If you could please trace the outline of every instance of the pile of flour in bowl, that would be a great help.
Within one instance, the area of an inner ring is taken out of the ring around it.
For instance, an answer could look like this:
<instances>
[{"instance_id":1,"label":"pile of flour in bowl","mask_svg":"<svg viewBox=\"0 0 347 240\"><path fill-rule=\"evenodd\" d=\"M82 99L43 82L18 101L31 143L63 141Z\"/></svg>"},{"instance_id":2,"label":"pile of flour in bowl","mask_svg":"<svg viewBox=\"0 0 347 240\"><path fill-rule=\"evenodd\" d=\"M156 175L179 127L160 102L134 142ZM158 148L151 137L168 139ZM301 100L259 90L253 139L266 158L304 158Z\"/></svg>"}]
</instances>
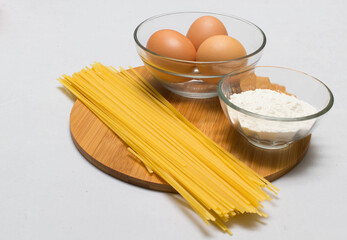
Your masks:
<instances>
[{"instance_id":1,"label":"pile of flour in bowl","mask_svg":"<svg viewBox=\"0 0 347 240\"><path fill-rule=\"evenodd\" d=\"M274 117L287 118L292 118L301 117L313 114L318 111L308 103L287 94L267 89L257 89L250 91L246 91L239 94L234 94L229 97L230 102L239 107L248 111L262 115ZM315 121L314 119L303 121L288 122L284 121L270 121L240 113L236 117L232 108L228 107L229 115L233 120L234 123L238 122L244 133L248 136L255 136L263 140L272 141L290 141L295 137L305 136L312 127Z\"/></svg>"}]
</instances>

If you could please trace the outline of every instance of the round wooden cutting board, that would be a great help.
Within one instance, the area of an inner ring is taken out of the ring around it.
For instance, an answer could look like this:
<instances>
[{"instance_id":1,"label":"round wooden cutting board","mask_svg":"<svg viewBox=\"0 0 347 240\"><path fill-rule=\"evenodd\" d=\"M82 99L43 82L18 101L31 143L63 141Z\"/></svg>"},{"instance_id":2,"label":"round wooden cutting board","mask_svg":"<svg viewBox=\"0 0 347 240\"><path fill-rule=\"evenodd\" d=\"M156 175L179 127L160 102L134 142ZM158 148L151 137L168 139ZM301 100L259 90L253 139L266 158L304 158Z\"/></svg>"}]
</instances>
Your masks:
<instances>
[{"instance_id":1,"label":"round wooden cutting board","mask_svg":"<svg viewBox=\"0 0 347 240\"><path fill-rule=\"evenodd\" d=\"M218 98L213 98L200 100L181 97L170 92L158 85L158 84L144 67L139 67L135 69L158 90L177 109L190 121L209 137L243 161L250 167L268 180L272 181L282 176L298 164L303 158L308 148L310 140L310 136L291 145L281 150L265 150L253 146L236 131L231 126L220 107ZM104 172L119 179L135 185L155 190L170 192L176 192L173 188L155 174L149 174L144 166L127 150L127 146L86 107L81 102L77 100L72 109L70 117L70 127L73 140L77 148L88 161Z\"/></svg>"}]
</instances>

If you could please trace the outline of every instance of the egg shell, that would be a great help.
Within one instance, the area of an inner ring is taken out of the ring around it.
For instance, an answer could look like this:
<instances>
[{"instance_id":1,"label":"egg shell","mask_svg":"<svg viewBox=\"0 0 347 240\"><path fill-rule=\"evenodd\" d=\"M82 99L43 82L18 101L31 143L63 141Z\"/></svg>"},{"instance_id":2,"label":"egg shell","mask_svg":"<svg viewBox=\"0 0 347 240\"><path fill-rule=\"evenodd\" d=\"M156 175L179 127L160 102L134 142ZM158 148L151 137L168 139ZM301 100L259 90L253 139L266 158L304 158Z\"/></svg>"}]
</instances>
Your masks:
<instances>
[{"instance_id":1,"label":"egg shell","mask_svg":"<svg viewBox=\"0 0 347 240\"><path fill-rule=\"evenodd\" d=\"M194 21L190 27L187 33L187 38L189 38L193 44L196 49L197 50L201 44L203 42L210 37L217 35L228 35L227 31L224 25L218 18L211 16L202 16Z\"/></svg>"},{"instance_id":2,"label":"egg shell","mask_svg":"<svg viewBox=\"0 0 347 240\"><path fill-rule=\"evenodd\" d=\"M197 61L206 62L211 62L215 61L216 63L203 64L203 63L197 64L199 70L202 74L211 75L223 75L244 67L248 65L247 64L248 60L241 58L247 55L246 50L238 40L229 36L222 35L218 35L209 38L204 41L200 46L197 52ZM206 82L217 84L222 78L211 78L209 79L202 79ZM220 61L227 61L225 62L218 62Z\"/></svg>"},{"instance_id":3,"label":"egg shell","mask_svg":"<svg viewBox=\"0 0 347 240\"><path fill-rule=\"evenodd\" d=\"M200 46L197 52L196 57L196 61L220 61L231 60L239 58L246 56L246 51L242 44L236 39L229 36L223 35L217 35L209 38L204 41Z\"/></svg>"},{"instance_id":4,"label":"egg shell","mask_svg":"<svg viewBox=\"0 0 347 240\"><path fill-rule=\"evenodd\" d=\"M191 42L187 37L180 33L176 31L168 29L164 29L158 31L151 35L151 36L147 42L146 48L155 54L149 53L147 54L150 64L161 69L174 72L180 74L187 74L193 72L195 65L191 63L182 62L179 60L191 61L195 61L196 56L196 52L195 48Z\"/></svg>"},{"instance_id":5,"label":"egg shell","mask_svg":"<svg viewBox=\"0 0 347 240\"><path fill-rule=\"evenodd\" d=\"M192 43L187 37L180 33L176 31L168 29L164 29L158 31L151 35L147 43L147 48L151 51L157 54L167 57L183 60L194 61L196 56L196 51Z\"/></svg>"}]
</instances>

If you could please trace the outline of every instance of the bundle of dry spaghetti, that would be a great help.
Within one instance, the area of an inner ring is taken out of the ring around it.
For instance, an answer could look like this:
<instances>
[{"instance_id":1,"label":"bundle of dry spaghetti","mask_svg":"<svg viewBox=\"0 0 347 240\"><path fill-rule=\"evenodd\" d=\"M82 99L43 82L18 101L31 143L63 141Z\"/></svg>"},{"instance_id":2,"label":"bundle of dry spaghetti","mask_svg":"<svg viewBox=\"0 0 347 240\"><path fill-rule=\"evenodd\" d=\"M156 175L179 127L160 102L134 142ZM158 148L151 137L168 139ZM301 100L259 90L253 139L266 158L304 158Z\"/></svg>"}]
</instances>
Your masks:
<instances>
[{"instance_id":1,"label":"bundle of dry spaghetti","mask_svg":"<svg viewBox=\"0 0 347 240\"><path fill-rule=\"evenodd\" d=\"M122 69L118 70L97 63L71 76L64 76L58 80L81 101L129 146L129 151L142 161L149 171L157 174L167 182L182 196L207 224L212 221L225 231L231 233L224 224L231 216L244 213L254 213L265 216L261 210L262 206L260 202L271 199L263 188L266 188L274 192L278 190L275 187L206 136L181 115L177 110L140 75L131 67L131 73Z\"/></svg>"}]
</instances>

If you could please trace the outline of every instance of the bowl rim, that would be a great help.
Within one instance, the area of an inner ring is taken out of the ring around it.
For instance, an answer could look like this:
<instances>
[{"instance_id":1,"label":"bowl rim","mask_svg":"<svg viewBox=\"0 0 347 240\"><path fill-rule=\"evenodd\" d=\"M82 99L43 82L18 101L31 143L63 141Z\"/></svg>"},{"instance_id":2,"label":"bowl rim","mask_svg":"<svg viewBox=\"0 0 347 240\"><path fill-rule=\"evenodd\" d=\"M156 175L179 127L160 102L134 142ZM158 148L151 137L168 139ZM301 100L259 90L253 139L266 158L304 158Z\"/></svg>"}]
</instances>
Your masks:
<instances>
[{"instance_id":1,"label":"bowl rim","mask_svg":"<svg viewBox=\"0 0 347 240\"><path fill-rule=\"evenodd\" d=\"M290 122L303 121L317 118L328 112L332 107L334 102L334 98L333 94L326 84L317 78L304 72L285 67L273 66L256 66L256 67L245 69L247 68L237 70L227 74L222 78L218 84L217 88L217 92L220 99L226 104L233 109L244 114L257 118L274 121L285 122ZM325 107L321 110L313 114L308 115L300 117L287 118L279 117L268 116L252 112L239 107L231 102L230 102L228 98L223 94L222 87L224 80L230 76L235 75L242 73L246 73L248 71L256 69L257 68L275 68L287 70L296 72L307 76L318 82L325 87L329 95L329 101Z\"/></svg>"},{"instance_id":2,"label":"bowl rim","mask_svg":"<svg viewBox=\"0 0 347 240\"><path fill-rule=\"evenodd\" d=\"M243 60L243 59L247 59L261 52L264 48L267 42L267 39L265 34L262 29L255 24L245 19L232 15L225 14L221 13L217 13L205 11L183 11L181 12L172 12L160 14L151 17L146 19L139 24L135 29L133 35L135 42L140 48L149 53L156 56L164 58L168 60L174 61L176 62L194 64L207 64L226 63ZM217 61L190 61L167 57L153 52L142 45L137 36L137 34L142 25L150 21L158 18L177 14L206 14L217 15L232 18L241 21L250 25L254 27L258 30L259 30L262 36L263 36L263 40L261 46L256 50L255 51L240 58L233 59L229 60Z\"/></svg>"}]
</instances>

